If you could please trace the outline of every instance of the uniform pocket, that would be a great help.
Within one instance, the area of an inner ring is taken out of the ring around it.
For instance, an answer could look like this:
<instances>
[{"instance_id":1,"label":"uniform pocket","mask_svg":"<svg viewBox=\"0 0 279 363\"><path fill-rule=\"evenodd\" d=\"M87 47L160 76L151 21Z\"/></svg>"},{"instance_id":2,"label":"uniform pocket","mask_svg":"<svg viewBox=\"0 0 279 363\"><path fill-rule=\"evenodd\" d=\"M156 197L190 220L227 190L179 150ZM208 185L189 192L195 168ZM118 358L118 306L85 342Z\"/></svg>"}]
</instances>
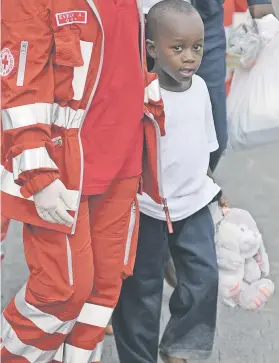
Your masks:
<instances>
[{"instance_id":1,"label":"uniform pocket","mask_svg":"<svg viewBox=\"0 0 279 363\"><path fill-rule=\"evenodd\" d=\"M82 99L87 78L93 47L93 43L80 40L79 32L69 31L68 32L55 34L55 44L54 65L55 73L54 71L55 83L55 98L59 100L65 100L67 101L74 100L78 101Z\"/></svg>"},{"instance_id":2,"label":"uniform pocket","mask_svg":"<svg viewBox=\"0 0 279 363\"><path fill-rule=\"evenodd\" d=\"M135 262L137 247L138 236L139 224L139 214L138 201L136 200L132 203L131 209L129 223L127 238L125 248L123 274L122 273L123 278L127 278L127 277L132 275Z\"/></svg>"}]
</instances>

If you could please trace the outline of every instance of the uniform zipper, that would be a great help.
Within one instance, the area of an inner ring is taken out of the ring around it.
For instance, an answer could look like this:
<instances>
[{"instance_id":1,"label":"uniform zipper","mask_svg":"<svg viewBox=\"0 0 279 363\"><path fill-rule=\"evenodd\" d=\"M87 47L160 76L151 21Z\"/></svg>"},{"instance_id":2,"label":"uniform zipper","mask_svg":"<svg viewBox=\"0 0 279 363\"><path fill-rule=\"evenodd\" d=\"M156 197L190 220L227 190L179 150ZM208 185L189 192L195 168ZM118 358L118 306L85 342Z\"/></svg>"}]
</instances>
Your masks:
<instances>
[{"instance_id":1,"label":"uniform zipper","mask_svg":"<svg viewBox=\"0 0 279 363\"><path fill-rule=\"evenodd\" d=\"M151 113L147 112L146 114L152 122L154 126L156 134L157 150L158 150L157 155L158 184L159 190L160 195L162 199L163 210L165 214L168 228L168 231L171 235L173 232L173 227L171 219L167 202L167 198L164 197L164 193L162 177L162 171L161 150L161 135L160 128L158 124Z\"/></svg>"},{"instance_id":2,"label":"uniform zipper","mask_svg":"<svg viewBox=\"0 0 279 363\"><path fill-rule=\"evenodd\" d=\"M124 265L128 265L131 247L133 234L136 221L136 203L134 200L131 209L130 220L129 224L127 240L125 249L124 264Z\"/></svg>"},{"instance_id":3,"label":"uniform zipper","mask_svg":"<svg viewBox=\"0 0 279 363\"><path fill-rule=\"evenodd\" d=\"M98 11L95 5L93 0L87 0L87 2L91 8L98 21L101 28L103 40L102 39L101 51L101 55L100 62L97 75L94 86L92 91L87 105L82 118L79 130L78 137L80 150L81 160L81 168L80 183L79 194L77 202L77 208L74 219L74 223L73 227L71 231L71 235L75 233L77 221L80 202L81 198L83 182L84 170L84 159L82 143L81 138L81 132L84 121L90 107L98 85L100 78L103 65L104 56L104 52L105 36L103 27L99 12Z\"/></svg>"},{"instance_id":4,"label":"uniform zipper","mask_svg":"<svg viewBox=\"0 0 279 363\"><path fill-rule=\"evenodd\" d=\"M173 227L169 212L169 209L167 204L167 200L166 198L162 198L163 208L165 213L167 225L168 227L168 231L171 235L174 231L173 230Z\"/></svg>"}]
</instances>

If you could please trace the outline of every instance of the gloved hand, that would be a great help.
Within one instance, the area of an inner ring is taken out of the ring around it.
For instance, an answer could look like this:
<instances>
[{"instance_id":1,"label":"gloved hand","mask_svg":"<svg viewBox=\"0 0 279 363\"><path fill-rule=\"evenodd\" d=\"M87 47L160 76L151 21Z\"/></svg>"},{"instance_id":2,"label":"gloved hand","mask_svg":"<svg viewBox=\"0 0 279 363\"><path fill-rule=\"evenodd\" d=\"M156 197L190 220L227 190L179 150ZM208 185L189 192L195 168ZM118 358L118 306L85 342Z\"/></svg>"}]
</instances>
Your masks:
<instances>
[{"instance_id":1,"label":"gloved hand","mask_svg":"<svg viewBox=\"0 0 279 363\"><path fill-rule=\"evenodd\" d=\"M74 218L66 211L71 209L71 200L69 199L69 195L65 186L59 179L57 179L46 187L37 193L33 196L37 212L40 217L44 220L51 223L57 223L66 225L71 226L74 222Z\"/></svg>"}]
</instances>

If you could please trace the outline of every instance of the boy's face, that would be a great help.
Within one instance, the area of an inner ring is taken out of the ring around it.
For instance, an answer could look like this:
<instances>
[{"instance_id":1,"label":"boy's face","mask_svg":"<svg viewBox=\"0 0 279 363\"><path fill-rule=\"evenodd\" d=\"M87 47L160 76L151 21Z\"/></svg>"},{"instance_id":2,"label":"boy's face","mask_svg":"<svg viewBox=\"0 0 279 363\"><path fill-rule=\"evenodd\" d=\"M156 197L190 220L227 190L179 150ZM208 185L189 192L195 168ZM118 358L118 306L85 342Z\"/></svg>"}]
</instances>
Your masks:
<instances>
[{"instance_id":1,"label":"boy's face","mask_svg":"<svg viewBox=\"0 0 279 363\"><path fill-rule=\"evenodd\" d=\"M176 81L180 83L190 80L195 72L197 71L201 63L203 53L204 41L204 28L203 23L199 15L195 13L190 15L180 12L181 13L172 12L167 15L163 16L156 30L156 34L153 42L147 42L147 47L150 54L156 61L156 65L165 73Z\"/></svg>"}]
</instances>

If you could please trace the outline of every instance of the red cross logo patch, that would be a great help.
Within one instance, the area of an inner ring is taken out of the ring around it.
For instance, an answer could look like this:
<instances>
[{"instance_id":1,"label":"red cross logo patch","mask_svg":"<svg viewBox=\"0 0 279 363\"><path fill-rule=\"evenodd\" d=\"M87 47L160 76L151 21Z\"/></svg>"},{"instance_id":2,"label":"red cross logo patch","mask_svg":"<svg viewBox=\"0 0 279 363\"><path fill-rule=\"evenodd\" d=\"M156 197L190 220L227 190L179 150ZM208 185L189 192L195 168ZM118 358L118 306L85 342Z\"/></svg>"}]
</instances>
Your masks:
<instances>
[{"instance_id":1,"label":"red cross logo patch","mask_svg":"<svg viewBox=\"0 0 279 363\"><path fill-rule=\"evenodd\" d=\"M0 73L1 76L4 77L8 76L10 74L14 67L14 57L11 52L9 48L5 48L1 50L0 55L1 62Z\"/></svg>"}]
</instances>

